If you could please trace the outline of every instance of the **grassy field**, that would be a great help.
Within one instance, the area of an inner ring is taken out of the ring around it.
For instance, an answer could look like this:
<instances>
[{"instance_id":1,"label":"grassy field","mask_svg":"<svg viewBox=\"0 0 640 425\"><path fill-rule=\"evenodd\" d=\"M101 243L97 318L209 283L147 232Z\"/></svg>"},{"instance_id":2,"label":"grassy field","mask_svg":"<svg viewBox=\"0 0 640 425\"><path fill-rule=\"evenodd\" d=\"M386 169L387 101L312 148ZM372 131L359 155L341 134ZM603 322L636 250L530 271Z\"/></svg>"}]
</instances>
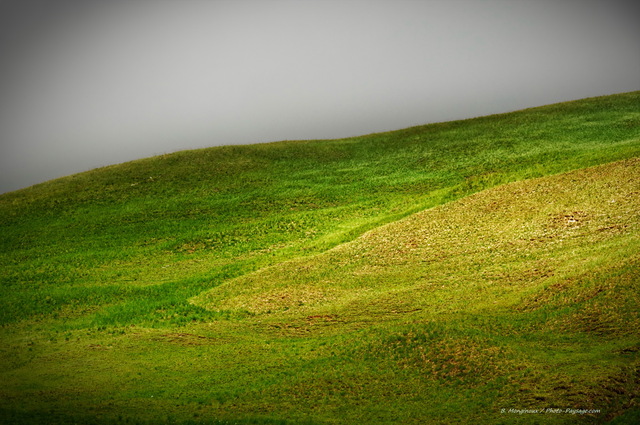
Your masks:
<instances>
[{"instance_id":1,"label":"grassy field","mask_svg":"<svg viewBox=\"0 0 640 425\"><path fill-rule=\"evenodd\" d=\"M347 139L286 142L185 151L89 171L0 196L0 423L398 424L447 423L636 423L640 418L638 402L640 376L640 91Z\"/></svg>"}]
</instances>

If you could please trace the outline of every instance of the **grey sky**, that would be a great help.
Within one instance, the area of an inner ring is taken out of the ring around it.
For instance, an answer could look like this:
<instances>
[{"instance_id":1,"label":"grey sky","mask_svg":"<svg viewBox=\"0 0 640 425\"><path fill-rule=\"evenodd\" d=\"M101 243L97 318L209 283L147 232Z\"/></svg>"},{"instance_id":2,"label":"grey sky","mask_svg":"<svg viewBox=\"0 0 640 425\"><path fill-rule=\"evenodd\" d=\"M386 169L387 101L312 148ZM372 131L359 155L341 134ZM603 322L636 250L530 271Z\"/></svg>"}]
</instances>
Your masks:
<instances>
[{"instance_id":1,"label":"grey sky","mask_svg":"<svg viewBox=\"0 0 640 425\"><path fill-rule=\"evenodd\" d=\"M0 193L91 168L177 150L218 145L284 140L337 138L507 111L555 102L640 89L640 7L633 1L599 0L323 0L235 0L0 1Z\"/></svg>"}]
</instances>

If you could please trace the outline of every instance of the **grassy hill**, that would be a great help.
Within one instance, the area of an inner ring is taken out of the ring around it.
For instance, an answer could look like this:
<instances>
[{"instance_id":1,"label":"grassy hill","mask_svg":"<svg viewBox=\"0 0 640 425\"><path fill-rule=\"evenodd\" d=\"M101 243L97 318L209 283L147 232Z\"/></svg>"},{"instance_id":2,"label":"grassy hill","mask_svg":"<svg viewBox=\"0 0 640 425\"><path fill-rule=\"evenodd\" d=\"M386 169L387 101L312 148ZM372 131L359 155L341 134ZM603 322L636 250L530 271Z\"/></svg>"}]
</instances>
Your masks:
<instances>
[{"instance_id":1,"label":"grassy hill","mask_svg":"<svg viewBox=\"0 0 640 425\"><path fill-rule=\"evenodd\" d=\"M0 196L0 324L0 418L9 423L362 423L452 423L470 419L480 423L603 423L611 420L636 421L640 363L639 311L640 127L640 91L342 140L284 142L186 151L93 170ZM523 412L542 408L543 415Z\"/></svg>"}]
</instances>

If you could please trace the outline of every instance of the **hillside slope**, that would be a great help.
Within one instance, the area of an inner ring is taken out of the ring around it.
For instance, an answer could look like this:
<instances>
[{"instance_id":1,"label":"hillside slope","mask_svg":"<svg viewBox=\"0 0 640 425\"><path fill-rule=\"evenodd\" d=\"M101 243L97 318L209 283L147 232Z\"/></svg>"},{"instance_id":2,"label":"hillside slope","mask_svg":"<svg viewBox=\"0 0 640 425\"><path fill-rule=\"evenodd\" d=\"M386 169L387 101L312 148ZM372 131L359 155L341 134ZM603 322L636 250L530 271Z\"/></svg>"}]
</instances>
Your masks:
<instances>
[{"instance_id":1,"label":"hillside slope","mask_svg":"<svg viewBox=\"0 0 640 425\"><path fill-rule=\"evenodd\" d=\"M282 263L230 281L192 300L210 309L238 310L236 319L188 325L175 330L131 327L110 330L78 331L53 332L34 331L28 337L19 330L3 329L3 401L19 400L30 414L4 410L7 417L52 423L101 418L97 423L117 423L117 414L130 419L158 421L197 419L210 423L457 423L464 419L482 423L531 423L531 417L517 412L535 410L538 423L602 423L634 407L640 376L640 197L640 159L632 159L563 174L500 186L417 214L373 230L325 253Z\"/></svg>"},{"instance_id":2,"label":"hillside slope","mask_svg":"<svg viewBox=\"0 0 640 425\"><path fill-rule=\"evenodd\" d=\"M174 154L96 170L0 196L0 257L2 293L0 300L0 423L181 423L240 424L455 423L465 420L480 423L603 423L614 418L631 423L636 419L640 361L640 256L640 92L350 139L219 148ZM545 414L523 413L541 408Z\"/></svg>"},{"instance_id":3,"label":"hillside slope","mask_svg":"<svg viewBox=\"0 0 640 425\"><path fill-rule=\"evenodd\" d=\"M188 303L187 299L230 278L292 258L321 252L379 225L498 184L562 172L640 155L640 91L553 105L487 117L416 127L392 132L339 140L288 142L246 146L230 146L182 152L111 166L59 179L0 196L0 282L4 295L0 300L0 323L15 323L35 317L60 314L68 320L79 318L78 327L139 323L162 325L212 319L207 312Z\"/></svg>"}]
</instances>

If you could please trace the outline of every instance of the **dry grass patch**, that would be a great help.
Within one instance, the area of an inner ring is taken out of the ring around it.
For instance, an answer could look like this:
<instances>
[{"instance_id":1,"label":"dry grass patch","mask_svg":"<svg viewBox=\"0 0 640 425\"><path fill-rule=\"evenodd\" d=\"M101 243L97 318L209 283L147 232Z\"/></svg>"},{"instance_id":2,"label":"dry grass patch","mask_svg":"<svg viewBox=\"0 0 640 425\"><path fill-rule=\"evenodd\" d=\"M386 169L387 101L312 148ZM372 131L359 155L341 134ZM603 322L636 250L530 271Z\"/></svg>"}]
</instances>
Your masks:
<instances>
[{"instance_id":1,"label":"dry grass patch","mask_svg":"<svg viewBox=\"0 0 640 425\"><path fill-rule=\"evenodd\" d=\"M370 308L379 315L383 309L374 299L402 298L404 304L429 311L482 309L497 303L518 303L522 295L535 293L546 287L562 290L576 271L609 262L625 261L629 243L634 240L640 224L640 204L636 195L640 189L640 159L634 159L555 176L510 184L485 191L458 201L427 210L368 232L359 238L322 254L281 264L233 280L198 297L194 302L212 309L242 309L256 313L267 313L317 310L317 314L333 309L350 311ZM388 302L390 311L396 303Z\"/></svg>"}]
</instances>

